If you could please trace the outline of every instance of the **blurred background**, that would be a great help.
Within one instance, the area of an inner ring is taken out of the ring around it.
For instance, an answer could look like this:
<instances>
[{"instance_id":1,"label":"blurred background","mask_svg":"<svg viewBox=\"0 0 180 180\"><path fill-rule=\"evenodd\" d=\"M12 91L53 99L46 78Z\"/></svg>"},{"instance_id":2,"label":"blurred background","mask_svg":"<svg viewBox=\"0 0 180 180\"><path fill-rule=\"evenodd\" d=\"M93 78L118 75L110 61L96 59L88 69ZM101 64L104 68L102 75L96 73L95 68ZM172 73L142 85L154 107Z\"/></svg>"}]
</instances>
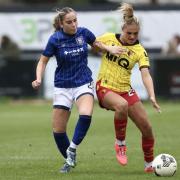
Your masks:
<instances>
[{"instance_id":1,"label":"blurred background","mask_svg":"<svg viewBox=\"0 0 180 180\"><path fill-rule=\"evenodd\" d=\"M179 21L180 17L180 0L120 0L44 0L43 3L39 0L0 0L0 20L1 24L0 33L0 40L1 44L0 51L0 99L6 97L14 99L31 98L52 99L53 79L54 71L56 67L56 63L53 58L48 64L43 81L43 85L40 91L34 91L31 86L31 82L35 79L35 71L38 59L47 42L49 36L53 33L53 29L52 25L53 19L56 14L56 8L61 8L65 6L69 6L75 9L78 13L78 18L79 26L83 26L89 28L97 36L107 32L112 32L119 33L121 18L117 10L122 2L133 3L135 14L139 19L141 24L141 31L139 40L146 49L151 59L151 73L153 77L155 86L155 90L158 97L168 99L180 99L180 25ZM134 67L133 73L138 73L132 81L133 86L139 94L142 99L147 100L147 94L143 86L139 72L138 67ZM100 57L90 52L89 65L93 72L93 78L96 79L100 63Z\"/></svg>"}]
</instances>

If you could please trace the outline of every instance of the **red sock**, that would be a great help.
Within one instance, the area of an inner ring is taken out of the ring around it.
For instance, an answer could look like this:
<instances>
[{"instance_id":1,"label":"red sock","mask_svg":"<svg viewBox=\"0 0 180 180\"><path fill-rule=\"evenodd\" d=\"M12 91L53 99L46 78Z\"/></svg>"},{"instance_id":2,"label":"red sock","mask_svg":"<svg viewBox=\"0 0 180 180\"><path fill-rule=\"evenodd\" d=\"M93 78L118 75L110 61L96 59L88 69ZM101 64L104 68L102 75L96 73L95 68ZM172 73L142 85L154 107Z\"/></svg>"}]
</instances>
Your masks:
<instances>
[{"instance_id":1,"label":"red sock","mask_svg":"<svg viewBox=\"0 0 180 180\"><path fill-rule=\"evenodd\" d=\"M114 119L115 132L116 138L117 139L122 141L125 140L126 132L127 120L124 120Z\"/></svg>"},{"instance_id":2,"label":"red sock","mask_svg":"<svg viewBox=\"0 0 180 180\"><path fill-rule=\"evenodd\" d=\"M153 151L154 145L154 138L146 138L142 137L142 147L144 154L144 160L147 162L152 162L154 157L154 149Z\"/></svg>"}]
</instances>

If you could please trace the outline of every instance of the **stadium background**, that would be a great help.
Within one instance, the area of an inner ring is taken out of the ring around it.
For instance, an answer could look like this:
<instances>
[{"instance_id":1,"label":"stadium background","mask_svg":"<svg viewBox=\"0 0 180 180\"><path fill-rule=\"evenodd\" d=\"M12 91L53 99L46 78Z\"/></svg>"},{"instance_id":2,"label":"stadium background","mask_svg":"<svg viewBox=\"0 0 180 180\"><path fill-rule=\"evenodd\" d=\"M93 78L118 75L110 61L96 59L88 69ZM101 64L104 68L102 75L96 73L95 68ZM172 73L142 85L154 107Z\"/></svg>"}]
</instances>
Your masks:
<instances>
[{"instance_id":1,"label":"stadium background","mask_svg":"<svg viewBox=\"0 0 180 180\"><path fill-rule=\"evenodd\" d=\"M31 82L34 77L35 66L40 55L48 39L49 35L53 32L52 23L56 8L70 5L78 11L78 17L79 25L87 27L93 31L97 36L106 32L119 32L121 18L117 10L120 1L111 0L107 1L99 0L80 1L82 0L72 1L69 0L65 1L44 1L43 5L40 1L25 1L21 0L17 1L9 0L6 2L0 0L0 21L2 25L0 29L0 36L7 35L15 41L19 46L21 50L21 61L11 62L3 61L2 57L0 62L0 96L9 96L17 98L38 96L42 98L51 99L52 95L53 81L52 83L54 69L56 65L53 59L46 71L43 88L38 93L31 88ZM180 80L179 62L178 57L163 57L160 53L161 49L174 34L178 34L180 31L180 26L179 22L180 16L180 5L179 1L171 1L161 0L157 1L141 0L137 2L132 0L123 1L133 3L136 11L136 16L140 19L141 27L140 41L148 51L151 59L151 72L155 82L155 90L158 95L167 98L171 97L172 98L180 97ZM138 78L132 79L133 87L139 92L141 99L147 99L147 94L142 84L142 83L137 66L133 72L137 73ZM97 60L100 58L91 54L89 60L89 66L92 67L94 80L96 80L98 70L100 62ZM169 62L171 65L171 69L169 69ZM16 77L12 75L16 73Z\"/></svg>"},{"instance_id":2,"label":"stadium background","mask_svg":"<svg viewBox=\"0 0 180 180\"><path fill-rule=\"evenodd\" d=\"M113 152L113 140L112 113L103 111L95 103L94 117L96 120L89 133L86 141L81 145L78 169L68 177L63 176L61 177L57 171L63 160L58 158L58 153L51 137L51 129L50 125L53 72L56 66L53 58L49 63L45 74L44 85L40 91L34 91L31 86L31 82L35 77L35 68L39 57L48 37L53 31L51 24L57 7L72 6L78 13L79 25L85 26L89 28L97 35L101 34L107 31L118 32L120 17L116 10L122 0L47 0L43 1L37 0L31 0L27 1L19 0L0 0L0 19L1 25L0 32L0 36L5 34L11 37L19 46L21 50L21 59L18 61L6 61L0 56L0 179L14 179L76 179L80 180L97 179L116 179L121 177L127 180L144 179L155 179L155 176L142 175L142 163L136 163L142 161L142 156L140 148L136 143L140 138L132 123L128 124L128 138L129 148L128 150L130 157L137 156L136 160L131 157L128 168L120 169L115 160ZM132 80L133 85L140 95L146 107L157 137L156 155L163 152L173 154L180 163L179 147L180 148L179 134L180 84L180 57L172 56L162 56L161 49L175 33L180 33L180 0L125 0L122 2L128 2L133 3L136 15L140 18L142 30L141 28L140 40L147 50L151 60L151 71L155 84L155 90L162 109L162 114L157 116L147 100L147 94L142 84L138 68L136 67L133 73L138 73L136 77ZM99 56L96 56L90 52L89 65L93 71L93 76L95 80L100 62ZM72 118L69 130L73 129L75 123L76 109L72 111ZM173 179L179 179L180 175L179 170Z\"/></svg>"}]
</instances>

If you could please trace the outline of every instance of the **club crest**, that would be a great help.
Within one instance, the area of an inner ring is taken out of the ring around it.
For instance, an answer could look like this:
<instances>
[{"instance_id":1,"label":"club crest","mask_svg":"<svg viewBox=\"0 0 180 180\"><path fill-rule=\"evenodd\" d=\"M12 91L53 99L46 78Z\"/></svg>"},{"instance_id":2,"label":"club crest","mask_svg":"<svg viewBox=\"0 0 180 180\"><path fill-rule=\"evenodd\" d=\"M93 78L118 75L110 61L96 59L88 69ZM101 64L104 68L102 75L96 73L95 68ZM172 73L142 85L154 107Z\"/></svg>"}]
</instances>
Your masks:
<instances>
[{"instance_id":1,"label":"club crest","mask_svg":"<svg viewBox=\"0 0 180 180\"><path fill-rule=\"evenodd\" d=\"M83 45L84 41L83 37L81 36L79 37L78 38L77 36L76 41L78 45Z\"/></svg>"}]
</instances>

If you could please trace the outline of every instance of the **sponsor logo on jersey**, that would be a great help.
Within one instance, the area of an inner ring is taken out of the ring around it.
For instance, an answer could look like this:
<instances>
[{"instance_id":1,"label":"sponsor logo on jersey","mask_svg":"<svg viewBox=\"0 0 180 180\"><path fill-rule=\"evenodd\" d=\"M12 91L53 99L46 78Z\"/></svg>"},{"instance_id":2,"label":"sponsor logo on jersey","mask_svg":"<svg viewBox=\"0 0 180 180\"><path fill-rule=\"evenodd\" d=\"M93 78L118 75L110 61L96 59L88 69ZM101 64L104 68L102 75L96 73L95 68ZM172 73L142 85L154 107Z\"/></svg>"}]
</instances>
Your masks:
<instances>
[{"instance_id":1,"label":"sponsor logo on jersey","mask_svg":"<svg viewBox=\"0 0 180 180\"><path fill-rule=\"evenodd\" d=\"M64 54L67 55L69 54L74 55L79 55L79 53L84 51L83 47L81 48L75 49L68 51L64 51Z\"/></svg>"},{"instance_id":2,"label":"sponsor logo on jersey","mask_svg":"<svg viewBox=\"0 0 180 180\"><path fill-rule=\"evenodd\" d=\"M110 61L117 62L118 65L128 70L129 64L129 63L128 59L119 57L113 55L108 52L106 55L106 58Z\"/></svg>"}]
</instances>

